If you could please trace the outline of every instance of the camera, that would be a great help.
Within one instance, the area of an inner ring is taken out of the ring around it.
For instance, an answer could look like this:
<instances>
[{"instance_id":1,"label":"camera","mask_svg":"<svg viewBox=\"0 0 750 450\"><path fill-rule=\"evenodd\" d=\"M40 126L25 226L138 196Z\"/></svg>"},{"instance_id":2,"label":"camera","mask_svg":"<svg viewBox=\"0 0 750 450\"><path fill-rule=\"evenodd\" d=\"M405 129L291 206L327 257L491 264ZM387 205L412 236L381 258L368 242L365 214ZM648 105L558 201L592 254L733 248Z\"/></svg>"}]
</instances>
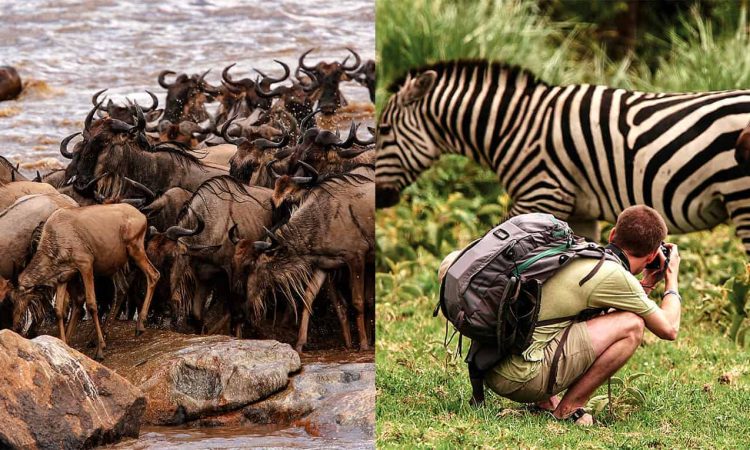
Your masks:
<instances>
[{"instance_id":1,"label":"camera","mask_svg":"<svg viewBox=\"0 0 750 450\"><path fill-rule=\"evenodd\" d=\"M660 259L658 255L651 261L646 265L646 269L658 269L665 270L669 264L670 260L670 248L666 247L663 241L660 246L660 250L664 255L666 259L665 260L664 267L660 267Z\"/></svg>"}]
</instances>

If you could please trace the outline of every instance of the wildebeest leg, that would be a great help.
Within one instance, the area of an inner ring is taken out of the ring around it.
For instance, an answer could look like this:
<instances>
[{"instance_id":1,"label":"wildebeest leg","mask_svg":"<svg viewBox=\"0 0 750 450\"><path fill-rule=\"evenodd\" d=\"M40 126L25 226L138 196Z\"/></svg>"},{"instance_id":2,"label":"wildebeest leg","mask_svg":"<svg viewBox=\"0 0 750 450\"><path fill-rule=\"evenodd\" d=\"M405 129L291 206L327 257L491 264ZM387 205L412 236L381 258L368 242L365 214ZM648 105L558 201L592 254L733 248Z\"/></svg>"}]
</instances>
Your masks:
<instances>
[{"instance_id":1,"label":"wildebeest leg","mask_svg":"<svg viewBox=\"0 0 750 450\"><path fill-rule=\"evenodd\" d=\"M352 303L357 313L357 326L359 337L360 347L360 351L369 349L369 341L367 335L367 331L365 323L365 297L364 288L365 282L364 278L365 274L365 265L362 259L358 258L349 262L351 290L352 296Z\"/></svg>"},{"instance_id":2,"label":"wildebeest leg","mask_svg":"<svg viewBox=\"0 0 750 450\"><path fill-rule=\"evenodd\" d=\"M99 320L95 290L93 269L90 267L82 268L81 273L83 280L86 299L86 305L88 310L91 315L94 322L95 328L97 334L98 344L95 357L96 360L100 361L104 359L104 349L106 348L106 344L102 332Z\"/></svg>"},{"instance_id":3,"label":"wildebeest leg","mask_svg":"<svg viewBox=\"0 0 750 450\"><path fill-rule=\"evenodd\" d=\"M128 253L138 267L142 270L146 277L147 284L147 288L142 307L138 312L138 317L136 327L136 336L140 335L145 329L144 322L147 318L151 300L153 295L156 284L160 277L158 270L153 266L147 257L143 244L143 234L128 246Z\"/></svg>"},{"instance_id":4,"label":"wildebeest leg","mask_svg":"<svg viewBox=\"0 0 750 450\"><path fill-rule=\"evenodd\" d=\"M336 287L331 275L329 274L326 281L327 289L340 323L342 329L342 333L346 348L350 349L352 346L351 334L348 319L348 310L346 302L342 297Z\"/></svg>"},{"instance_id":5,"label":"wildebeest leg","mask_svg":"<svg viewBox=\"0 0 750 450\"><path fill-rule=\"evenodd\" d=\"M225 313L223 317L209 330L207 334L211 335L219 333L229 322L231 317L229 313Z\"/></svg>"},{"instance_id":6,"label":"wildebeest leg","mask_svg":"<svg viewBox=\"0 0 750 450\"><path fill-rule=\"evenodd\" d=\"M325 272L321 270L316 270L312 277L303 297L303 308L302 317L298 333L298 339L295 348L297 352L301 353L303 348L307 341L308 325L312 309L312 305L321 287L327 276Z\"/></svg>"},{"instance_id":7,"label":"wildebeest leg","mask_svg":"<svg viewBox=\"0 0 750 450\"><path fill-rule=\"evenodd\" d=\"M67 328L66 333L66 337L68 342L72 340L77 330L77 327L80 321L81 316L83 312L83 304L78 301L78 297L73 297L69 292L67 296L68 302L71 306L72 310L69 322Z\"/></svg>"},{"instance_id":8,"label":"wildebeest leg","mask_svg":"<svg viewBox=\"0 0 750 450\"><path fill-rule=\"evenodd\" d=\"M64 324L65 305L67 293L67 283L62 283L57 286L56 290L55 299L55 311L59 329L60 335L60 339L65 343L67 343Z\"/></svg>"}]
</instances>

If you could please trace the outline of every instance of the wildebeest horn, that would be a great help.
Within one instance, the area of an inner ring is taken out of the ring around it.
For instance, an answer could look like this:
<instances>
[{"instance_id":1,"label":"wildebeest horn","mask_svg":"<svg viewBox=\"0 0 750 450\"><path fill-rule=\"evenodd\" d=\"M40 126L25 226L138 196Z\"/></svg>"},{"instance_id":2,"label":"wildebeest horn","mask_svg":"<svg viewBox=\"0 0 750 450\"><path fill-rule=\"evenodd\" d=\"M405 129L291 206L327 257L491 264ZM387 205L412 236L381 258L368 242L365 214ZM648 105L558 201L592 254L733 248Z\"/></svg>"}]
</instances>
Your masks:
<instances>
[{"instance_id":1,"label":"wildebeest horn","mask_svg":"<svg viewBox=\"0 0 750 450\"><path fill-rule=\"evenodd\" d=\"M77 132L68 136L61 141L60 147L60 151L61 155L68 159L72 159L75 155L73 153L68 151L67 148L68 143L76 136L81 134L81 132Z\"/></svg>"},{"instance_id":2,"label":"wildebeest horn","mask_svg":"<svg viewBox=\"0 0 750 450\"><path fill-rule=\"evenodd\" d=\"M255 90L259 97L264 98L273 98L281 96L287 88L286 86L279 86L272 90L267 92L263 90L259 83L255 83Z\"/></svg>"},{"instance_id":3,"label":"wildebeest horn","mask_svg":"<svg viewBox=\"0 0 750 450\"><path fill-rule=\"evenodd\" d=\"M147 238L148 239L158 234L159 234L159 232L157 228L154 226L152 225L148 227Z\"/></svg>"},{"instance_id":4,"label":"wildebeest horn","mask_svg":"<svg viewBox=\"0 0 750 450\"><path fill-rule=\"evenodd\" d=\"M318 88L320 84L316 73L303 69L300 70L307 75L310 79L310 83L302 84L302 88L306 93L310 93Z\"/></svg>"},{"instance_id":5,"label":"wildebeest horn","mask_svg":"<svg viewBox=\"0 0 750 450\"><path fill-rule=\"evenodd\" d=\"M277 244L278 244L278 240L274 233L264 226L263 227L264 232L271 241L272 243Z\"/></svg>"},{"instance_id":6,"label":"wildebeest horn","mask_svg":"<svg viewBox=\"0 0 750 450\"><path fill-rule=\"evenodd\" d=\"M171 240L176 240L181 237L188 236L194 236L201 233L203 231L205 224L202 218L199 215L195 214L194 215L197 221L196 228L192 230L182 227L176 225L169 228L164 233L167 238Z\"/></svg>"},{"instance_id":7,"label":"wildebeest horn","mask_svg":"<svg viewBox=\"0 0 750 450\"><path fill-rule=\"evenodd\" d=\"M151 203L156 196L153 191L146 186L130 178L126 177L122 177L124 181L128 183L145 194L145 198L147 203Z\"/></svg>"},{"instance_id":8,"label":"wildebeest horn","mask_svg":"<svg viewBox=\"0 0 750 450\"><path fill-rule=\"evenodd\" d=\"M80 192L85 192L89 191L94 184L104 177L109 175L109 172L105 172L95 177L91 180L85 185L81 188L76 190Z\"/></svg>"},{"instance_id":9,"label":"wildebeest horn","mask_svg":"<svg viewBox=\"0 0 750 450\"><path fill-rule=\"evenodd\" d=\"M342 150L338 153L341 158L343 158L347 159L355 157L367 151L368 151L368 149L360 147L358 148L353 148Z\"/></svg>"},{"instance_id":10,"label":"wildebeest horn","mask_svg":"<svg viewBox=\"0 0 750 450\"><path fill-rule=\"evenodd\" d=\"M306 162L301 160L297 163L304 168L304 170L311 173L311 176L301 177L303 176L295 176L291 178L295 183L300 184L305 184L317 181L319 175L316 169Z\"/></svg>"},{"instance_id":11,"label":"wildebeest horn","mask_svg":"<svg viewBox=\"0 0 750 450\"><path fill-rule=\"evenodd\" d=\"M279 161L291 155L293 151L293 147L288 147L281 150L279 150L274 154L274 158L278 161Z\"/></svg>"},{"instance_id":12,"label":"wildebeest horn","mask_svg":"<svg viewBox=\"0 0 750 450\"><path fill-rule=\"evenodd\" d=\"M315 143L325 146L336 146L342 148L348 148L352 146L356 137L356 131L359 125L352 122L350 128L349 134L345 141L341 141L339 137L329 131L325 130L321 131L315 139Z\"/></svg>"},{"instance_id":13,"label":"wildebeest horn","mask_svg":"<svg viewBox=\"0 0 750 450\"><path fill-rule=\"evenodd\" d=\"M302 120L300 124L300 130L302 131L306 131L308 127L308 122L310 122L314 117L317 113L321 112L321 108L319 108L313 111Z\"/></svg>"},{"instance_id":14,"label":"wildebeest horn","mask_svg":"<svg viewBox=\"0 0 750 450\"><path fill-rule=\"evenodd\" d=\"M135 105L136 117L136 122L135 127L138 131L142 131L145 130L146 125L146 121L143 110L142 110L140 106L136 103Z\"/></svg>"},{"instance_id":15,"label":"wildebeest horn","mask_svg":"<svg viewBox=\"0 0 750 450\"><path fill-rule=\"evenodd\" d=\"M286 133L284 133L281 140L279 142L275 142L267 139L261 138L255 139L252 143L253 146L261 150L269 148L282 148L288 144L289 140L289 135Z\"/></svg>"},{"instance_id":16,"label":"wildebeest horn","mask_svg":"<svg viewBox=\"0 0 750 450\"><path fill-rule=\"evenodd\" d=\"M269 82L269 85L285 81L290 75L290 70L288 66L283 62L279 60L273 60L277 63L283 67L284 71L284 75L280 78L273 78L268 76L259 70L254 68L254 70L261 75L264 79L263 81Z\"/></svg>"},{"instance_id":17,"label":"wildebeest horn","mask_svg":"<svg viewBox=\"0 0 750 450\"><path fill-rule=\"evenodd\" d=\"M247 139L243 137L238 138L234 138L228 135L227 131L228 131L229 127L232 123L237 117L235 114L234 116L227 120L223 125L221 131L221 135L226 141L230 143L238 146L247 141Z\"/></svg>"},{"instance_id":18,"label":"wildebeest horn","mask_svg":"<svg viewBox=\"0 0 750 450\"><path fill-rule=\"evenodd\" d=\"M36 177L32 180L35 182L40 182L42 181L42 177L39 171L37 169L36 173Z\"/></svg>"},{"instance_id":19,"label":"wildebeest horn","mask_svg":"<svg viewBox=\"0 0 750 450\"><path fill-rule=\"evenodd\" d=\"M271 175L274 180L275 180L281 177L275 170L274 165L277 160L272 160L267 163L266 164L266 168Z\"/></svg>"},{"instance_id":20,"label":"wildebeest horn","mask_svg":"<svg viewBox=\"0 0 750 450\"><path fill-rule=\"evenodd\" d=\"M109 89L107 89L105 88L93 94L92 99L92 104L95 105L100 104L98 97L103 93ZM100 109L106 111L106 109L102 108Z\"/></svg>"},{"instance_id":21,"label":"wildebeest horn","mask_svg":"<svg viewBox=\"0 0 750 450\"><path fill-rule=\"evenodd\" d=\"M254 243L254 247L256 251L263 252L269 249L273 246L273 244L266 241L255 241Z\"/></svg>"},{"instance_id":22,"label":"wildebeest horn","mask_svg":"<svg viewBox=\"0 0 750 450\"><path fill-rule=\"evenodd\" d=\"M151 92L147 90L145 92L151 97L152 101L152 106L148 108L143 110L144 113L148 113L153 111L157 109L158 105L158 98Z\"/></svg>"},{"instance_id":23,"label":"wildebeest horn","mask_svg":"<svg viewBox=\"0 0 750 450\"><path fill-rule=\"evenodd\" d=\"M346 47L347 50L352 53L352 54L355 58L355 62L354 63L351 67L347 66L342 63L342 69L346 71L353 71L360 67L361 61L361 59L359 55L352 49L348 47Z\"/></svg>"},{"instance_id":24,"label":"wildebeest horn","mask_svg":"<svg viewBox=\"0 0 750 450\"><path fill-rule=\"evenodd\" d=\"M95 113L100 107L103 101L104 100L102 100L94 106L94 108L90 111L85 120L84 124L84 128L87 132L89 130Z\"/></svg>"},{"instance_id":25,"label":"wildebeest horn","mask_svg":"<svg viewBox=\"0 0 750 450\"><path fill-rule=\"evenodd\" d=\"M110 119L111 126L111 130L113 131L124 132L128 132L135 128L135 126L127 123L123 121L116 119Z\"/></svg>"},{"instance_id":26,"label":"wildebeest horn","mask_svg":"<svg viewBox=\"0 0 750 450\"><path fill-rule=\"evenodd\" d=\"M229 70L237 64L233 63L223 69L222 74L222 79L225 85L233 92L238 93L244 90L244 86L241 84L233 80L229 74Z\"/></svg>"},{"instance_id":27,"label":"wildebeest horn","mask_svg":"<svg viewBox=\"0 0 750 450\"><path fill-rule=\"evenodd\" d=\"M314 71L315 69L314 67L306 66L304 63L304 59L307 55L315 50L313 47L305 52L299 57L298 62L299 67L304 70L309 71Z\"/></svg>"},{"instance_id":28,"label":"wildebeest horn","mask_svg":"<svg viewBox=\"0 0 750 450\"><path fill-rule=\"evenodd\" d=\"M233 245L237 245L240 240L239 236L237 235L237 231L238 227L235 223L230 229L228 233L229 238Z\"/></svg>"},{"instance_id":29,"label":"wildebeest horn","mask_svg":"<svg viewBox=\"0 0 750 450\"><path fill-rule=\"evenodd\" d=\"M209 69L202 73L198 81L203 82L205 78L205 76L211 71L210 67Z\"/></svg>"},{"instance_id":30,"label":"wildebeest horn","mask_svg":"<svg viewBox=\"0 0 750 450\"><path fill-rule=\"evenodd\" d=\"M143 199L135 199L127 198L125 199L121 199L119 203L123 203L128 204L140 210L147 202Z\"/></svg>"},{"instance_id":31,"label":"wildebeest horn","mask_svg":"<svg viewBox=\"0 0 750 450\"><path fill-rule=\"evenodd\" d=\"M174 83L170 84L165 82L165 77L168 75L173 75L176 73L175 72L168 70L163 70L158 76L158 81L159 85L166 89L168 89L173 86Z\"/></svg>"}]
</instances>

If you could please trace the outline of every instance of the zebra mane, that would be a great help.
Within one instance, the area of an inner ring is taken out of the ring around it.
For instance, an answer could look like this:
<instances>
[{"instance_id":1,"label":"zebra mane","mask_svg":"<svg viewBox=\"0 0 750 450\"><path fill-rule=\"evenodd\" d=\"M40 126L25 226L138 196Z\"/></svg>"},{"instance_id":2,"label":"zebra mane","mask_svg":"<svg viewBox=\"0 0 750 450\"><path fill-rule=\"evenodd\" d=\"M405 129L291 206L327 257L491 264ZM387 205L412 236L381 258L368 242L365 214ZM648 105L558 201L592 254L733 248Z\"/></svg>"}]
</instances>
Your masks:
<instances>
[{"instance_id":1,"label":"zebra mane","mask_svg":"<svg viewBox=\"0 0 750 450\"><path fill-rule=\"evenodd\" d=\"M547 85L549 84L542 80L529 70L516 65L507 64L503 62L478 59L462 59L458 60L441 61L431 64L415 68L409 69L407 73L401 76L389 85L388 90L389 93L396 93L401 88L408 77L413 77L427 70L433 70L438 73L438 77L457 68L478 68L482 71L491 70L499 73L504 71L516 78L520 76L528 78L536 84Z\"/></svg>"}]
</instances>

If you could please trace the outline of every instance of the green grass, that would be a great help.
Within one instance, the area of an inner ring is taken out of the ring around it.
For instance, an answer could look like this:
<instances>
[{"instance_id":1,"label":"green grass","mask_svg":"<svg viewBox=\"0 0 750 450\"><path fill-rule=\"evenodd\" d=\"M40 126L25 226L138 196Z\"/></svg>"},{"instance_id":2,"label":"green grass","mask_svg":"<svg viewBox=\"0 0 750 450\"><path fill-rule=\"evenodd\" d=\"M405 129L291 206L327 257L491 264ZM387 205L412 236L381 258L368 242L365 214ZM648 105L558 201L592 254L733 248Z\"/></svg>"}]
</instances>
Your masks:
<instances>
[{"instance_id":1,"label":"green grass","mask_svg":"<svg viewBox=\"0 0 750 450\"><path fill-rule=\"evenodd\" d=\"M452 448L456 447L515 448L747 448L750 441L750 320L745 318L744 296L735 299L732 285L735 275L747 281L744 251L728 225L704 232L672 237L681 249L682 263L680 286L683 297L683 321L677 342L660 341L647 331L643 345L617 376L627 384L614 386L614 418L604 410L595 414L600 424L589 430L521 411L519 405L490 393L485 408L469 408L470 389L464 362L455 356L456 341L444 348L445 320L432 317L438 289L436 270L443 256L482 235L502 217L509 203L494 174L459 156L445 157L405 191L398 206L377 212L377 443L381 448ZM402 2L379 0L377 14L380 89L378 101L382 106L386 84L409 68L446 58L473 56L503 60L525 66L552 82L599 82L621 87L677 91L750 87L750 60L747 33L731 29L711 30L711 24L692 16L685 24L686 33L672 35L669 52L661 56L659 67L645 68L636 60L610 61L599 51L582 60L580 51L583 26L549 22L529 3L479 1L474 9L464 1ZM737 30L746 30L742 20Z\"/></svg>"}]
</instances>

